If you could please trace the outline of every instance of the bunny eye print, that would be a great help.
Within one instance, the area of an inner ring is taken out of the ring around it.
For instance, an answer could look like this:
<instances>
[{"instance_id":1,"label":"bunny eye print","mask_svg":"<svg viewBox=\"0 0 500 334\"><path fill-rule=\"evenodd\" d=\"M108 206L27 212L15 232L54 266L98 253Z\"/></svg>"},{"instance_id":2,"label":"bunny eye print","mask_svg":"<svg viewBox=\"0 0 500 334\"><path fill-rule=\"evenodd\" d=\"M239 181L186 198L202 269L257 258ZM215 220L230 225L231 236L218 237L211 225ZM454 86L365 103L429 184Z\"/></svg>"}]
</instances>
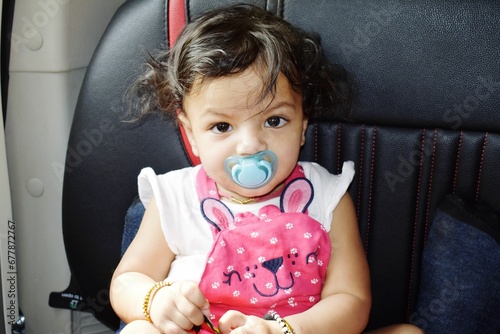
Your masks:
<instances>
[{"instance_id":1,"label":"bunny eye print","mask_svg":"<svg viewBox=\"0 0 500 334\"><path fill-rule=\"evenodd\" d=\"M202 214L211 226L215 237L214 245L208 257L205 271L201 280L200 287L208 299L212 301L212 310L219 308L221 313L236 306L240 308L273 310L283 313L295 313L300 310L309 308L320 299L321 290L325 277L330 254L330 240L328 234L322 225L305 213L313 198L313 191L310 182L304 178L297 178L286 185L281 196L280 207L269 205L262 208L257 216L247 212L235 216L222 201L212 198L205 198L201 204Z\"/></svg>"}]
</instances>

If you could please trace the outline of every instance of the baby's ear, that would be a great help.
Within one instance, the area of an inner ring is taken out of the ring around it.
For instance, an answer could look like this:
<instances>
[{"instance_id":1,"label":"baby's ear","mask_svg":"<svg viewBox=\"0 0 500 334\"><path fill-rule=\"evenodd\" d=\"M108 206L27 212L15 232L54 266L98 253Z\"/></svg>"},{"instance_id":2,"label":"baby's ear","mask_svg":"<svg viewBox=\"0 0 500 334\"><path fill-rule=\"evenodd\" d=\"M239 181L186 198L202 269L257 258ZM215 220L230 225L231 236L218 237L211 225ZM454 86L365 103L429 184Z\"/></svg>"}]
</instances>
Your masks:
<instances>
[{"instance_id":1,"label":"baby's ear","mask_svg":"<svg viewBox=\"0 0 500 334\"><path fill-rule=\"evenodd\" d=\"M188 126L190 130L190 127L191 129L189 120L186 114L183 110L179 109L176 112L177 119L181 126L185 127L183 128L188 128Z\"/></svg>"},{"instance_id":2,"label":"baby's ear","mask_svg":"<svg viewBox=\"0 0 500 334\"><path fill-rule=\"evenodd\" d=\"M219 231L229 228L234 226L234 216L226 205L219 200L212 198L205 198L201 203L201 210L203 217Z\"/></svg>"},{"instance_id":3,"label":"baby's ear","mask_svg":"<svg viewBox=\"0 0 500 334\"><path fill-rule=\"evenodd\" d=\"M179 126L182 127L187 137L190 147L191 145L191 150L195 156L199 157L199 152L196 145L194 138L191 124L185 112L181 110L177 110L177 118L179 122Z\"/></svg>"},{"instance_id":4,"label":"baby's ear","mask_svg":"<svg viewBox=\"0 0 500 334\"><path fill-rule=\"evenodd\" d=\"M305 143L306 139L306 134L308 123L308 118L304 116L303 123L301 138L301 145L302 147Z\"/></svg>"},{"instance_id":5,"label":"baby's ear","mask_svg":"<svg viewBox=\"0 0 500 334\"><path fill-rule=\"evenodd\" d=\"M286 185L282 193L280 203L280 208L282 212L300 212L305 213L308 207L312 201L314 194L313 188L311 182L305 178L297 178Z\"/></svg>"}]
</instances>

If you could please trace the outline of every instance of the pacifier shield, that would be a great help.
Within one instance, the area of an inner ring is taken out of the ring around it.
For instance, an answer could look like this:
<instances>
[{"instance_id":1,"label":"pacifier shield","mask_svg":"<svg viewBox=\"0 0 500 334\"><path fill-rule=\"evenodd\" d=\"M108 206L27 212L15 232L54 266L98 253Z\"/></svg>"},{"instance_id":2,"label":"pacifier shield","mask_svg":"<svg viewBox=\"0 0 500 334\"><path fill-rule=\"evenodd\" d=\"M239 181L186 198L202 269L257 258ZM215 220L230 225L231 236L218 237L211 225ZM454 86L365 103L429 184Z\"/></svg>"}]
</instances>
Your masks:
<instances>
[{"instance_id":1,"label":"pacifier shield","mask_svg":"<svg viewBox=\"0 0 500 334\"><path fill-rule=\"evenodd\" d=\"M236 184L244 188L253 189L261 187L265 185L273 178L276 173L278 164L277 157L272 151L263 151L250 156L231 156L225 160L224 167L226 172Z\"/></svg>"}]
</instances>

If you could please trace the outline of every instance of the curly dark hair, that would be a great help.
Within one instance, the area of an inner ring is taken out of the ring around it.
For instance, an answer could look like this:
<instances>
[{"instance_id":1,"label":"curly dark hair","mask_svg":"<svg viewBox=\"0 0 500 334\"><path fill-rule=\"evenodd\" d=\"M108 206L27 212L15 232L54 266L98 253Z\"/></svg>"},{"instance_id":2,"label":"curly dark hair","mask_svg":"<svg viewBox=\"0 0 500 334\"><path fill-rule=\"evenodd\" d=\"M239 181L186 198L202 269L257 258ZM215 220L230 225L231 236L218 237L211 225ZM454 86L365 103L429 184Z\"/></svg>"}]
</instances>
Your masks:
<instances>
[{"instance_id":1,"label":"curly dark hair","mask_svg":"<svg viewBox=\"0 0 500 334\"><path fill-rule=\"evenodd\" d=\"M139 117L159 110L168 114L173 114L182 109L183 99L191 90L195 82L238 74L255 64L261 68L264 86L261 98L274 93L278 75L281 73L287 78L294 90L303 96L303 109L305 117L318 116L326 112L337 112L350 109L353 96L348 74L342 67L331 63L324 54L317 34L306 32L292 25L278 16L261 8L250 5L236 5L207 12L186 25L174 46L169 50L164 50L149 59L146 72L133 84L130 92L134 97L130 107L139 113Z\"/></svg>"}]
</instances>

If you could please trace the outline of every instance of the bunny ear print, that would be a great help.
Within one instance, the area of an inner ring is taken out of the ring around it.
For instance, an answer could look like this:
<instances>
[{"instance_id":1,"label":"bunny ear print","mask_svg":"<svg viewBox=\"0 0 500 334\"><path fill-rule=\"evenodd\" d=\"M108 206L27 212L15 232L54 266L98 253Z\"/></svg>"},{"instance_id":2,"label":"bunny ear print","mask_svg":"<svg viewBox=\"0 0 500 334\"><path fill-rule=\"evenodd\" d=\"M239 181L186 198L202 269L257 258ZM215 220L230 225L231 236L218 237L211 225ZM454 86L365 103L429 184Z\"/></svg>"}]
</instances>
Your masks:
<instances>
[{"instance_id":1,"label":"bunny ear print","mask_svg":"<svg viewBox=\"0 0 500 334\"><path fill-rule=\"evenodd\" d=\"M300 212L305 213L308 207L312 201L314 194L313 188L311 182L305 178L297 178L286 185L281 196L280 208L282 212Z\"/></svg>"},{"instance_id":2,"label":"bunny ear print","mask_svg":"<svg viewBox=\"0 0 500 334\"><path fill-rule=\"evenodd\" d=\"M219 200L212 198L205 198L201 203L201 211L204 218L211 224L215 227L218 232L229 227L233 225L234 221L234 217L228 207Z\"/></svg>"}]
</instances>

